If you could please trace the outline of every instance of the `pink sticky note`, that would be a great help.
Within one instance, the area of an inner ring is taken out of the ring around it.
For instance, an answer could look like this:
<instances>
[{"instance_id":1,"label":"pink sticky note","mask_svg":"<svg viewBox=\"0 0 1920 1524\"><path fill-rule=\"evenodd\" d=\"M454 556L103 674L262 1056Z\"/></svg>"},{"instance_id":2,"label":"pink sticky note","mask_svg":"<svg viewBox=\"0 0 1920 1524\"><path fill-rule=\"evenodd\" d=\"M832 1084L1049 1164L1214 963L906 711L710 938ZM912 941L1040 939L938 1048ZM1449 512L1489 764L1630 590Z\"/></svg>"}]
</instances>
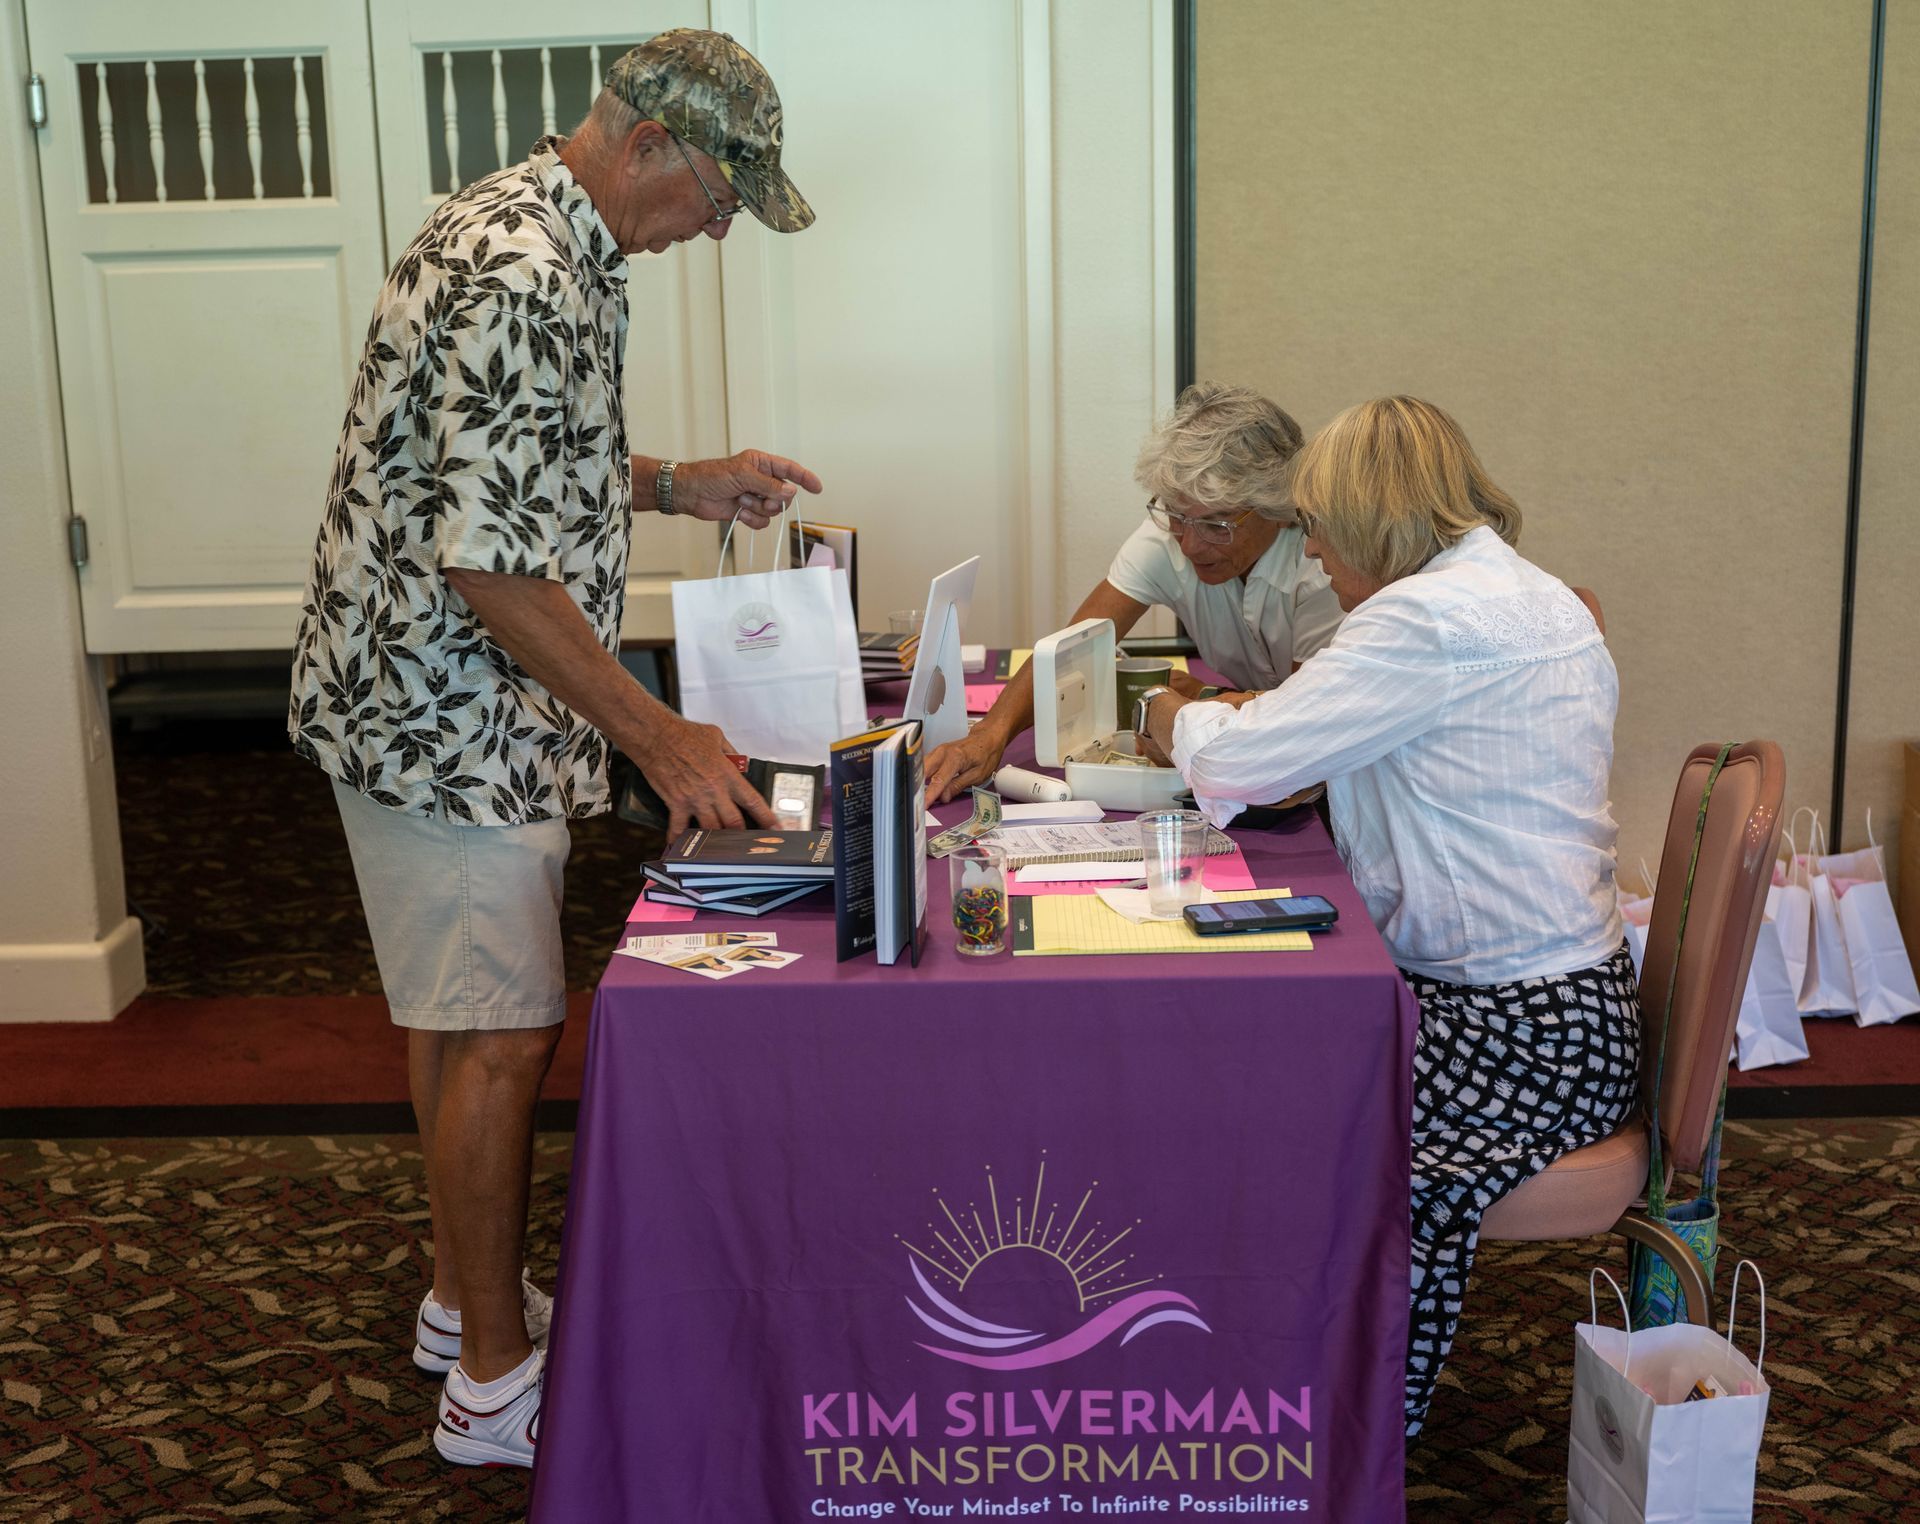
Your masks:
<instances>
[{"instance_id":1,"label":"pink sticky note","mask_svg":"<svg viewBox=\"0 0 1920 1524\"><path fill-rule=\"evenodd\" d=\"M628 922L682 922L694 919L696 912L692 907L653 902L644 891L636 901L627 918Z\"/></svg>"},{"instance_id":2,"label":"pink sticky note","mask_svg":"<svg viewBox=\"0 0 1920 1524\"><path fill-rule=\"evenodd\" d=\"M965 685L966 712L983 714L988 712L1003 691L1006 685L1002 683L989 682Z\"/></svg>"},{"instance_id":3,"label":"pink sticky note","mask_svg":"<svg viewBox=\"0 0 1920 1524\"><path fill-rule=\"evenodd\" d=\"M1203 884L1208 888L1216 891L1249 890L1257 887L1241 850L1237 846L1232 853L1206 859L1203 865Z\"/></svg>"}]
</instances>

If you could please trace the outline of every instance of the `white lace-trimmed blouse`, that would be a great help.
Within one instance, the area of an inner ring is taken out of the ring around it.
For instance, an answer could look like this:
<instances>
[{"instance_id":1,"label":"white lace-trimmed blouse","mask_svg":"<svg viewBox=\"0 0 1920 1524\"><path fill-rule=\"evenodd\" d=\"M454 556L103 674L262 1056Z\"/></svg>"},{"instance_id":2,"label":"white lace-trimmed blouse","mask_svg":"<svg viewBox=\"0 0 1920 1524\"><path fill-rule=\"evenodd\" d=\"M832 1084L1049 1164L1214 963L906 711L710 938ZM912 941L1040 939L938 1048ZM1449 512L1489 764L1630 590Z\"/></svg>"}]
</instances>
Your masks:
<instances>
[{"instance_id":1,"label":"white lace-trimmed blouse","mask_svg":"<svg viewBox=\"0 0 1920 1524\"><path fill-rule=\"evenodd\" d=\"M1173 756L1212 821L1223 825L1249 803L1281 798L1316 781L1327 781L1337 845L1394 959L1412 973L1457 984L1488 985L1578 971L1605 961L1623 940L1614 884L1616 827L1607 804L1618 677L1604 641L1584 606L1564 584L1530 564L1483 525L1410 576L1389 584L1348 615L1331 642L1286 683L1238 709L1212 702L1186 705L1175 718Z\"/></svg>"}]
</instances>

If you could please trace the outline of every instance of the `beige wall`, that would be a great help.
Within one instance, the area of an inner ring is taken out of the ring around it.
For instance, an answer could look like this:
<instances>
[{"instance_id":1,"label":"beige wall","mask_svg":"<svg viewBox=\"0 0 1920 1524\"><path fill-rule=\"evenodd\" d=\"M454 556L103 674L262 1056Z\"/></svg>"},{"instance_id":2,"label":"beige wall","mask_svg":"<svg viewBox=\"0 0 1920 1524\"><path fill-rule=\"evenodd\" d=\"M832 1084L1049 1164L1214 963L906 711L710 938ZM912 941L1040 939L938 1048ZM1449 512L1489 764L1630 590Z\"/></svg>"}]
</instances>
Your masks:
<instances>
[{"instance_id":1,"label":"beige wall","mask_svg":"<svg viewBox=\"0 0 1920 1524\"><path fill-rule=\"evenodd\" d=\"M1920 737L1920 8L1910 4L1889 6L1882 98L1882 124L1864 460L1846 783L1847 840L1851 846L1865 843L1865 812L1871 807L1874 836L1884 844L1896 835L1903 792L1903 741Z\"/></svg>"},{"instance_id":2,"label":"beige wall","mask_svg":"<svg viewBox=\"0 0 1920 1524\"><path fill-rule=\"evenodd\" d=\"M1261 386L1312 429L1348 403L1392 391L1424 395L1450 408L1526 514L1523 551L1556 574L1599 592L1623 682L1614 785L1623 865L1656 852L1681 757L1699 739L1768 735L1787 750L1790 800L1826 806L1830 794L1870 5L1772 0L1628 0L1603 6L1476 0L1434 7L1403 0L1207 0L1199 16L1198 373Z\"/></svg>"}]
</instances>

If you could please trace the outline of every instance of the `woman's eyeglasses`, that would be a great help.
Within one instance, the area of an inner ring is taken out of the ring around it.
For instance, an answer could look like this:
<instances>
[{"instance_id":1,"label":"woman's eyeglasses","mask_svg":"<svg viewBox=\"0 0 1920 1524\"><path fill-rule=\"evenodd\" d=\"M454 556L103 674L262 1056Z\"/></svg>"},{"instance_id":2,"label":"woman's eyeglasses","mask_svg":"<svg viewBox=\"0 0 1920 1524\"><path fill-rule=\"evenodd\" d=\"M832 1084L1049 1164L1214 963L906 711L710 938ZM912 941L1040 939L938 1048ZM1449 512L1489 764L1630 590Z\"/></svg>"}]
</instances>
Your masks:
<instances>
[{"instance_id":1,"label":"woman's eyeglasses","mask_svg":"<svg viewBox=\"0 0 1920 1524\"><path fill-rule=\"evenodd\" d=\"M1165 508L1156 497L1148 500L1147 509L1149 517L1157 528L1177 536L1186 533L1204 543L1225 544L1232 542L1238 529L1253 510L1246 508L1233 515L1216 517L1187 515Z\"/></svg>"}]
</instances>

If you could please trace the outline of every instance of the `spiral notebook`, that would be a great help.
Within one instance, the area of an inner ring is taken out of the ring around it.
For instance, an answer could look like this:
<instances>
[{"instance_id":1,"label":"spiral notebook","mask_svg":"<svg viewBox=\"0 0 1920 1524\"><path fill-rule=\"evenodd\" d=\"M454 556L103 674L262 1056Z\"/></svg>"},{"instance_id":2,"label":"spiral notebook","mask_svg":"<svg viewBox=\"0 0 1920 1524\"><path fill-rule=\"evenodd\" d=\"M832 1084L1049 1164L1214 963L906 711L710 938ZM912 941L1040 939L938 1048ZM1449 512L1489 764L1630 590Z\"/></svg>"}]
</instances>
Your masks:
<instances>
[{"instance_id":1,"label":"spiral notebook","mask_svg":"<svg viewBox=\"0 0 1920 1524\"><path fill-rule=\"evenodd\" d=\"M1031 826L1002 826L981 839L983 844L1001 847L1007 853L1007 867L1011 870L1041 863L1118 861L1138 861L1143 855L1140 831L1136 821L1128 820L1086 824L1067 823ZM1221 856L1235 851L1235 843L1224 833L1209 827L1206 848L1207 856Z\"/></svg>"}]
</instances>

